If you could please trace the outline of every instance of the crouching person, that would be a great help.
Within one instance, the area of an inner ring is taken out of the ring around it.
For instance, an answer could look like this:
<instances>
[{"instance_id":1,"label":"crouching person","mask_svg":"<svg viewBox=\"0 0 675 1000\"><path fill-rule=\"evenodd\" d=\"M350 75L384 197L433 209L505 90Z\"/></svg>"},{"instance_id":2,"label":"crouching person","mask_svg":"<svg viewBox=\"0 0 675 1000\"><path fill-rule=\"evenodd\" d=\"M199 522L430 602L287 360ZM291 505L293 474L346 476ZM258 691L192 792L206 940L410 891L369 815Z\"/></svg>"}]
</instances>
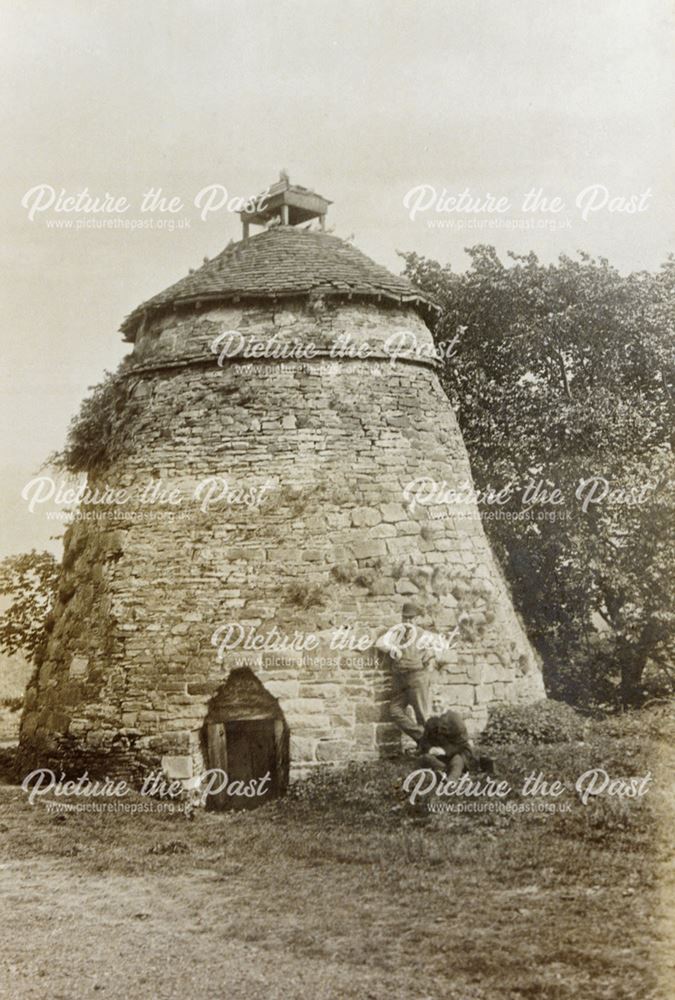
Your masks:
<instances>
[{"instance_id":1,"label":"crouching person","mask_svg":"<svg viewBox=\"0 0 675 1000\"><path fill-rule=\"evenodd\" d=\"M448 775L451 780L458 780L465 771L479 767L489 770L492 763L488 758L478 758L471 744L465 724L459 715L455 712L449 710L438 716L432 716L426 721L419 743L419 748L423 765Z\"/></svg>"}]
</instances>

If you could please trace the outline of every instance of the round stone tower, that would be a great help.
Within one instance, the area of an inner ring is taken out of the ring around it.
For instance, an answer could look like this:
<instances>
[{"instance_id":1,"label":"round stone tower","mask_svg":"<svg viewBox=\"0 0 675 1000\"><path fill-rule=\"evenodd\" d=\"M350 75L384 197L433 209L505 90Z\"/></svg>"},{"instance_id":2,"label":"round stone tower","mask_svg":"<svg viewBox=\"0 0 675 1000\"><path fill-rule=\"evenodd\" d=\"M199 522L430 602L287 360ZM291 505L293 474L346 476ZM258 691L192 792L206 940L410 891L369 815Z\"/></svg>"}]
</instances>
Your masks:
<instances>
[{"instance_id":1,"label":"round stone tower","mask_svg":"<svg viewBox=\"0 0 675 1000\"><path fill-rule=\"evenodd\" d=\"M222 767L239 779L271 772L271 794L282 792L289 777L321 764L370 759L391 751L401 740L388 718L389 671L373 644L383 629L400 621L403 600L413 600L424 609L420 622L437 639L436 704L458 709L475 733L485 724L489 703L530 701L544 696L541 674L473 504L448 503L449 492L471 484L469 463L453 411L439 383L429 321L435 307L421 292L322 228L328 201L283 177L243 216L244 238L129 315L121 328L133 348L115 379L106 447L89 473L90 496L66 536L60 589L47 645L26 697L21 733L23 760L91 774L139 774L160 765L172 776L187 778L209 767Z\"/></svg>"}]
</instances>

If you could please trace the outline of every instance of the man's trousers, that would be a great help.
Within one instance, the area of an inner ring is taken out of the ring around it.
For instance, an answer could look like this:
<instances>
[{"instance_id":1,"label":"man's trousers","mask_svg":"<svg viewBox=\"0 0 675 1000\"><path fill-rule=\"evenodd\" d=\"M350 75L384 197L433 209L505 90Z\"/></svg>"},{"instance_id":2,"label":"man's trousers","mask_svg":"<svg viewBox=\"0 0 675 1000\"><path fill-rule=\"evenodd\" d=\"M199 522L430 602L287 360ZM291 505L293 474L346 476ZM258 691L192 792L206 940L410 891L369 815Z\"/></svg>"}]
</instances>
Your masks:
<instances>
[{"instance_id":1,"label":"man's trousers","mask_svg":"<svg viewBox=\"0 0 675 1000\"><path fill-rule=\"evenodd\" d=\"M424 728L424 724L430 713L430 680L426 670L403 672L394 671L392 677L393 690L390 705L390 716L393 722L407 735L416 741L420 739ZM417 721L413 722L408 711L410 707Z\"/></svg>"}]
</instances>

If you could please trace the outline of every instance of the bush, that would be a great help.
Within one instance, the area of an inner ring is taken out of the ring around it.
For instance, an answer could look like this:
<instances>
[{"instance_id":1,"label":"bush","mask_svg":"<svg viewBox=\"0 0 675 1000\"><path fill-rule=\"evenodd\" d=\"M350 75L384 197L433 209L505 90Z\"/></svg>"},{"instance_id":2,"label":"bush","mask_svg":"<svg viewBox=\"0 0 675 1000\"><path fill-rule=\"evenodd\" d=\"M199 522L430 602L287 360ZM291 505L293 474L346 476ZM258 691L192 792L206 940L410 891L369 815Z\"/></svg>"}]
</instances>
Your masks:
<instances>
[{"instance_id":1,"label":"bush","mask_svg":"<svg viewBox=\"0 0 675 1000\"><path fill-rule=\"evenodd\" d=\"M672 704L667 702L650 704L638 710L630 710L617 715L612 715L594 724L594 729L610 739L630 738L640 741L647 739L661 740L672 743L675 739L675 717Z\"/></svg>"},{"instance_id":2,"label":"bush","mask_svg":"<svg viewBox=\"0 0 675 1000\"><path fill-rule=\"evenodd\" d=\"M646 701L661 700L666 701L672 698L675 693L675 680L672 675L669 675L664 668L660 668L655 664L648 664L642 679L642 688Z\"/></svg>"},{"instance_id":3,"label":"bush","mask_svg":"<svg viewBox=\"0 0 675 1000\"><path fill-rule=\"evenodd\" d=\"M571 706L550 699L546 699L529 705L520 706L496 705L490 709L487 727L481 735L481 743L492 744L517 743L546 744L562 743L584 739L585 725L583 718L577 714Z\"/></svg>"}]
</instances>

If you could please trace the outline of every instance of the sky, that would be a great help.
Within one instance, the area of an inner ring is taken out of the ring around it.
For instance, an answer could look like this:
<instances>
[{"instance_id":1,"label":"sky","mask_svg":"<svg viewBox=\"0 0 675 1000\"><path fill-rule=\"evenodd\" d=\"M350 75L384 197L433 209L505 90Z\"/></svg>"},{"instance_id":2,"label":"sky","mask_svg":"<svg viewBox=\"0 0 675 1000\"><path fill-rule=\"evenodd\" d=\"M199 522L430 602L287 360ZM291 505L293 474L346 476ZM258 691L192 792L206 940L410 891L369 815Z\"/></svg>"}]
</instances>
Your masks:
<instances>
[{"instance_id":1,"label":"sky","mask_svg":"<svg viewBox=\"0 0 675 1000\"><path fill-rule=\"evenodd\" d=\"M661 0L371 0L59 0L0 0L1 230L0 301L3 307L1 555L57 545L55 523L28 509L20 491L62 441L83 397L127 352L117 328L133 307L178 279L241 234L236 201L263 191L285 168L292 179L332 199L327 223L379 262L399 273L398 251L415 251L464 270L467 245L492 242L501 254L534 250L545 262L582 250L606 257L622 271L657 268L673 249L674 4ZM126 199L126 212L68 211L67 201L86 189L92 198ZM142 197L150 189L182 204L141 212ZM439 204L466 191L469 210L437 211ZM227 202L202 216L208 189ZM535 207L522 210L527 192L541 192ZM102 220L124 223L116 228L96 228Z\"/></svg>"}]
</instances>

